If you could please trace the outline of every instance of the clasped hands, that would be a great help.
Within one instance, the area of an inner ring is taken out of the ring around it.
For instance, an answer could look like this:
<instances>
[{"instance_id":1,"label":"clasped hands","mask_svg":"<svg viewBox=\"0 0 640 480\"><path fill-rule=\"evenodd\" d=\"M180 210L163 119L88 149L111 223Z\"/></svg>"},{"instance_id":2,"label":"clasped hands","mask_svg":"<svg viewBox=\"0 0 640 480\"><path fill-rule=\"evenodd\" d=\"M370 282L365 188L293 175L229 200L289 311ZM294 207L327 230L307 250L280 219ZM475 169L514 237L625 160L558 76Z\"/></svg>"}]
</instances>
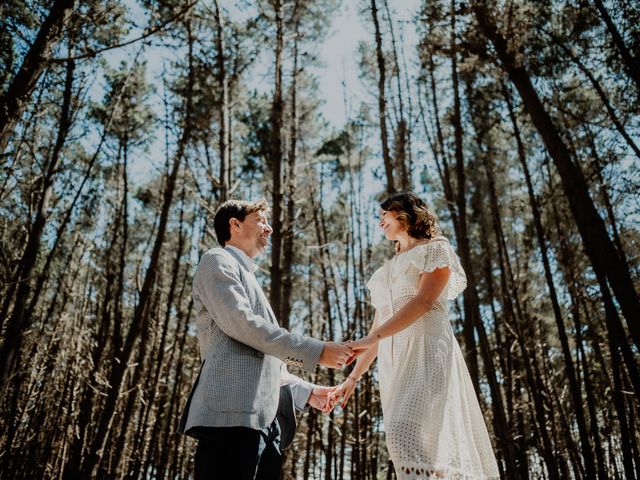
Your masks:
<instances>
[{"instance_id":1,"label":"clasped hands","mask_svg":"<svg viewBox=\"0 0 640 480\"><path fill-rule=\"evenodd\" d=\"M341 368L352 363L358 356L372 348L377 347L378 340L371 336L367 336L355 341L348 341L343 343L335 342L327 342L321 355L320 364L332 368ZM341 408L345 407L348 400L354 391L356 387L358 379L352 374L347 377L343 383L337 386L329 387L315 386L309 398L308 404L312 407L325 413L331 412L340 401Z\"/></svg>"}]
</instances>

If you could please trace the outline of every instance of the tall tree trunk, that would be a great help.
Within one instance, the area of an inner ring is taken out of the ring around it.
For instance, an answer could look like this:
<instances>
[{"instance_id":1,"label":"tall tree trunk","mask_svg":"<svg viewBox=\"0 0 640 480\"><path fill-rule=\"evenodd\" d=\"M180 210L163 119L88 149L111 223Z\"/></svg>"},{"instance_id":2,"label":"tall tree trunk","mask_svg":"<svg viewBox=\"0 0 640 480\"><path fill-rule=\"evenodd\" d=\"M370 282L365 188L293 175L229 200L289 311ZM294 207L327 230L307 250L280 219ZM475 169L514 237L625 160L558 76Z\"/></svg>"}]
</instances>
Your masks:
<instances>
[{"instance_id":1,"label":"tall tree trunk","mask_svg":"<svg viewBox=\"0 0 640 480\"><path fill-rule=\"evenodd\" d=\"M455 0L452 0L450 17L451 21L451 36L450 51L453 98L453 116L452 121L454 129L454 139L455 147L454 151L456 163L455 167L457 188L455 200L458 223L457 228L457 237L462 265L467 277L468 286L463 293L465 318L463 331L465 342L465 352L470 374L477 393L479 393L479 370L474 329L480 320L480 315L476 290L475 276L473 270L467 227L465 163L463 149L463 137L457 61L457 52Z\"/></svg>"},{"instance_id":2,"label":"tall tree trunk","mask_svg":"<svg viewBox=\"0 0 640 480\"><path fill-rule=\"evenodd\" d=\"M164 321L162 327L158 333L160 339L153 355L154 361L150 371L152 380L148 383L149 389L149 397L146 402L144 417L141 424L144 428L144 433L134 445L133 450L139 452L132 467L128 468L131 478L139 478L141 470L144 466L151 447L151 443L157 441L157 427L160 423L156 417L154 424L149 426L149 419L152 413L152 408L157 405L157 401L163 395L164 385L160 382L160 377L165 361L166 345L169 335L169 323L174 311L180 312L179 302L183 298L185 278L182 279L182 289L176 294L180 277L180 266L185 244L185 236L183 227L184 219L184 207L185 189L183 185L181 196L178 230L178 239L175 256L170 275L170 283L167 295L168 303L165 308Z\"/></svg>"},{"instance_id":3,"label":"tall tree trunk","mask_svg":"<svg viewBox=\"0 0 640 480\"><path fill-rule=\"evenodd\" d=\"M435 68L433 60L433 56L430 51L428 54L428 65L426 66L429 76L429 84L428 89L431 93L430 97L432 105L432 113L436 130L435 134L436 138L432 148L435 147L433 151L434 157L445 195L446 204L455 230L457 233L458 225L458 221L456 207L448 157L448 153L445 147L438 106L436 85L434 72ZM423 121L424 123L424 114L422 111Z\"/></svg>"},{"instance_id":4,"label":"tall tree trunk","mask_svg":"<svg viewBox=\"0 0 640 480\"><path fill-rule=\"evenodd\" d=\"M298 140L297 84L299 52L298 53L299 22L296 22L294 37L293 66L291 93L291 123L290 132L291 142L287 162L287 179L286 183L287 193L285 225L283 240L282 286L280 306L282 311L277 312L280 323L283 328L289 329L290 324L291 300L293 281L292 271L293 267L294 251L295 200L296 184L296 167ZM296 1L296 10L299 2Z\"/></svg>"},{"instance_id":5,"label":"tall tree trunk","mask_svg":"<svg viewBox=\"0 0 640 480\"><path fill-rule=\"evenodd\" d=\"M376 4L376 0L371 0L371 12L375 33L376 55L378 70L378 111L383 158L387 183L387 194L393 194L396 190L394 178L393 165L390 153L388 141L388 135L386 121L386 99L385 95L386 85L386 70L382 47L382 39L378 15L378 9Z\"/></svg>"},{"instance_id":6,"label":"tall tree trunk","mask_svg":"<svg viewBox=\"0 0 640 480\"><path fill-rule=\"evenodd\" d=\"M95 331L91 332L95 339L90 350L90 364L96 367L102 365L102 360L110 336L114 336L113 347L116 352L119 348L119 340L121 333L116 331L118 325L114 325L113 330L109 331L111 320L114 316L114 305L118 300L119 296L112 289L118 290L120 282L117 281L117 266L114 267L116 254L115 250L120 231L121 219L124 213L124 196L123 202L117 210L114 220L113 231L109 245L105 252L105 288L102 298L102 303L96 305L97 310ZM91 434L93 401L100 386L94 386L97 375L93 374L84 379L86 385L81 385L82 378L77 380L80 399L77 409L77 417L71 420L77 424L78 428L78 434L73 436L69 446L69 454L60 475L66 480L71 480L77 476L82 460L83 447L93 438ZM121 241L120 249L125 250L125 244ZM84 422L85 428L78 427Z\"/></svg>"},{"instance_id":7,"label":"tall tree trunk","mask_svg":"<svg viewBox=\"0 0 640 480\"><path fill-rule=\"evenodd\" d=\"M225 48L224 25L218 0L215 0L216 46L217 51L216 54L217 78L221 96L219 104L219 141L218 141L220 160L220 190L219 199L220 203L226 201L228 196L228 192L231 187L230 140L229 111L229 83L227 77L225 62Z\"/></svg>"},{"instance_id":8,"label":"tall tree trunk","mask_svg":"<svg viewBox=\"0 0 640 480\"><path fill-rule=\"evenodd\" d=\"M407 191L411 189L411 179L410 172L407 167L407 153L408 133L407 122L405 118L403 95L403 91L401 83L401 71L398 59L398 51L396 43L395 31L391 14L387 0L383 0L392 43L392 49L394 65L393 76L395 77L398 94L398 109L399 119L396 127L396 131L394 141L395 165L400 174L400 187L403 191Z\"/></svg>"},{"instance_id":9,"label":"tall tree trunk","mask_svg":"<svg viewBox=\"0 0 640 480\"><path fill-rule=\"evenodd\" d=\"M15 126L25 108L27 102L48 62L53 49L62 37L76 0L54 0L48 15L42 25L34 41L26 55L19 70L0 99L0 156L4 153Z\"/></svg>"},{"instance_id":10,"label":"tall tree trunk","mask_svg":"<svg viewBox=\"0 0 640 480\"><path fill-rule=\"evenodd\" d=\"M516 58L516 54L509 49L507 41L497 29L486 4L475 0L471 4L480 28L485 36L493 44L500 62L520 95L524 106L530 116L558 170L574 218L583 241L586 252L597 275L602 275L611 287L625 317L634 343L640 349L640 321L637 314L640 309L640 302L624 258L624 253L617 250L609 235L605 224L598 212L590 196L587 183L581 171L573 162L569 151L552 120L541 101L526 69Z\"/></svg>"},{"instance_id":11,"label":"tall tree trunk","mask_svg":"<svg viewBox=\"0 0 640 480\"><path fill-rule=\"evenodd\" d=\"M282 176L282 134L283 112L284 108L282 80L284 36L283 14L281 0L274 0L274 9L276 24L275 68L275 83L271 114L270 162L272 173L272 221L273 233L271 237L271 260L270 275L271 279L270 290L270 303L273 309L277 314L281 314L282 286L282 267L281 263L282 245L282 209L283 205Z\"/></svg>"}]
</instances>

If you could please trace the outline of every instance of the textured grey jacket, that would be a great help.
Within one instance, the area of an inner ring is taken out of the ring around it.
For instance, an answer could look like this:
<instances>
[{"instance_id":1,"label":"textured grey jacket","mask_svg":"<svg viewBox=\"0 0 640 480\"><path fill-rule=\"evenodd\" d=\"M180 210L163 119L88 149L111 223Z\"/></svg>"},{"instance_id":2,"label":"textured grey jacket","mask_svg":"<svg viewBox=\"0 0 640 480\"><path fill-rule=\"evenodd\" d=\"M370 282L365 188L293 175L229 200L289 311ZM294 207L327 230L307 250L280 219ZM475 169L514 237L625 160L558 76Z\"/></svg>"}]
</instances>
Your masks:
<instances>
[{"instance_id":1,"label":"textured grey jacket","mask_svg":"<svg viewBox=\"0 0 640 480\"><path fill-rule=\"evenodd\" d=\"M291 383L294 401L299 408L306 403L312 385L287 372L283 362L301 367L312 372L318 363L324 345L322 341L292 333L278 326L276 318L262 289L257 282L253 272L239 253L230 248L213 248L203 255L196 271L192 289L200 353L202 361L200 371L190 394L180 422L179 431L188 435L191 428L200 426L209 427L243 426L260 430L270 425L276 415L280 384Z\"/></svg>"}]
</instances>

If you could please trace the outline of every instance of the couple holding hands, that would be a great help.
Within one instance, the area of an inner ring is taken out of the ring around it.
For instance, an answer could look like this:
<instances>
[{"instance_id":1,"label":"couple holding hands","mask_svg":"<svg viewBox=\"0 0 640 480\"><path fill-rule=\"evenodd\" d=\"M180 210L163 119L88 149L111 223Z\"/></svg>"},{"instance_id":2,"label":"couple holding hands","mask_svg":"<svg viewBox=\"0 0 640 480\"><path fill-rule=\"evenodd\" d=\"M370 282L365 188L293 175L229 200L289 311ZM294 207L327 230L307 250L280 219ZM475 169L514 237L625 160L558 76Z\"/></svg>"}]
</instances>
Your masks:
<instances>
[{"instance_id":1,"label":"couple holding hands","mask_svg":"<svg viewBox=\"0 0 640 480\"><path fill-rule=\"evenodd\" d=\"M195 479L279 480L281 474L282 450L290 444L295 432L295 411L310 406L328 413L339 401L343 408L363 375L377 357L386 444L399 479L443 478L452 479L499 479L499 472L485 423L464 359L450 324L447 304L466 288L466 277L455 252L438 228L437 219L414 193L398 193L381 202L379 225L387 239L395 242L395 255L376 271L367 284L376 313L367 337L345 343L325 342L281 329L266 297L255 276L253 259L267 247L272 230L268 222L269 207L266 202L227 201L215 213L214 230L222 248L212 248L202 256L195 274L192 293L202 363L179 425L179 432L199 439L195 455ZM286 366L296 366L312 373L317 365L339 369L355 361L355 366L342 384L336 387L316 386L290 373Z\"/></svg>"}]
</instances>

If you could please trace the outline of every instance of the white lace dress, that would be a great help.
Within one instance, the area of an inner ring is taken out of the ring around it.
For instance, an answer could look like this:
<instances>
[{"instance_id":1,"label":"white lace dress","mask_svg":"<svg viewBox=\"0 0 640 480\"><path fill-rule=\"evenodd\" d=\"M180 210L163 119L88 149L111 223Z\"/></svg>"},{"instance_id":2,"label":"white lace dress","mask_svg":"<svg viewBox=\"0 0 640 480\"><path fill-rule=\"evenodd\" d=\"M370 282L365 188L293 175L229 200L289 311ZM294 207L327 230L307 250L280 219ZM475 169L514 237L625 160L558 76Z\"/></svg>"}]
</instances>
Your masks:
<instances>
[{"instance_id":1,"label":"white lace dress","mask_svg":"<svg viewBox=\"0 0 640 480\"><path fill-rule=\"evenodd\" d=\"M416 295L420 274L447 266L451 272L448 283L431 310L406 329L391 337L384 339L379 343L378 366L384 426L387 447L399 479L445 478L458 480L499 478L498 468L484 420L464 358L450 325L447 301L455 298L466 286L466 278L458 257L445 237L440 236L395 256L374 273L367 285L381 325Z\"/></svg>"}]
</instances>

